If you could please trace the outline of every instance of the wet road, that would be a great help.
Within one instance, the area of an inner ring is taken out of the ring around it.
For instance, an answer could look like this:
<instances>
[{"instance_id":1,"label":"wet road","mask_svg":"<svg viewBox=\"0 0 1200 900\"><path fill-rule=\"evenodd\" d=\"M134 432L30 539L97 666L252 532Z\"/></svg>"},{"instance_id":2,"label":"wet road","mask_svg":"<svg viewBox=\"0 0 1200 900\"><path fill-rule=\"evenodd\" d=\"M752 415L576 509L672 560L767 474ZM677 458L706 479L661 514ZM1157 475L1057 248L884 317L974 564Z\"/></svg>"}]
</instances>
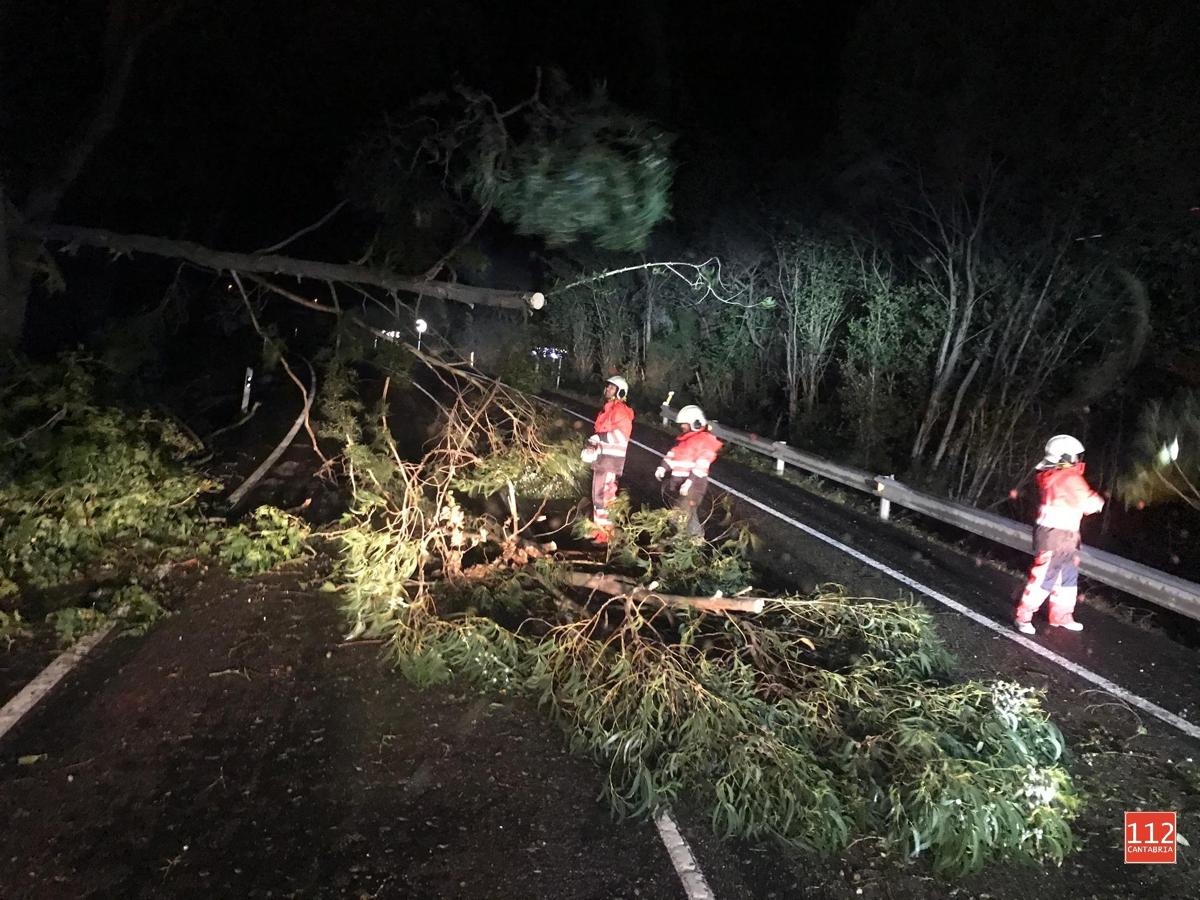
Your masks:
<instances>
[{"instance_id":1,"label":"wet road","mask_svg":"<svg viewBox=\"0 0 1200 900\"><path fill-rule=\"evenodd\" d=\"M713 468L711 477L962 604L1001 625L1006 633L1023 580L987 563L983 553L972 554L929 540L850 505L836 503L785 479L722 458ZM738 518L753 523L756 532L764 538L762 558L757 561L770 578L804 593L828 582L844 584L853 594L886 598L913 596L925 603L937 617L951 647L968 661L979 657L979 644L989 647L982 671L1016 676L1033 670L1078 691L1094 687L1048 660L1040 658L1016 642L1004 640L873 567L793 527L734 496L728 495ZM1175 641L1168 634L1149 631L1087 605L1088 584L1084 578L1078 618L1087 626L1080 634L1047 627L1041 610L1036 641L1046 648L1195 724L1200 723L1200 652ZM635 429L634 439L656 450L632 449L623 485L640 498L656 497L659 489L651 477L658 458L672 444L668 433L643 422ZM552 399L583 416L588 414L587 405L557 395ZM997 547L999 560L1014 554Z\"/></svg>"},{"instance_id":2,"label":"wet road","mask_svg":"<svg viewBox=\"0 0 1200 900\"><path fill-rule=\"evenodd\" d=\"M590 762L566 755L561 736L538 711L449 689L415 692L368 647L342 645L340 616L330 598L285 577L256 587L214 577L197 584L194 598L142 640L110 642L0 744L0 897L118 896L575 897L682 897L682 890L651 822L614 822L597 796L598 774ZM887 859L867 841L828 862L792 856L784 848L718 843L702 815L682 804L675 814L717 899L742 898L1127 897L1193 897L1179 884L1195 868L1121 865L1120 811L1171 797L1169 762L1200 750L1174 729L1089 692L1091 686L1027 649L930 600L930 608L965 677L1006 677L1045 687L1048 707L1074 747L1089 746L1099 732L1109 743L1078 767L1088 781L1090 818L1079 822L1082 850L1058 870L995 868L952 884L935 880L924 864ZM985 614L1006 623L1021 580L958 551L724 458L713 477ZM1086 632L1039 634L1038 642L1186 717L1197 711L1196 651L1085 607ZM734 510L763 538L761 564L772 587L807 591L837 581L859 596L912 596L910 587L736 498ZM624 484L641 503L657 499L656 454L633 450ZM1180 806L1180 833L1200 834L1200 810ZM642 424L634 438L663 451L671 438ZM1140 767L1147 775L1118 783L1115 777ZM19 757L39 754L42 760L22 766Z\"/></svg>"}]
</instances>

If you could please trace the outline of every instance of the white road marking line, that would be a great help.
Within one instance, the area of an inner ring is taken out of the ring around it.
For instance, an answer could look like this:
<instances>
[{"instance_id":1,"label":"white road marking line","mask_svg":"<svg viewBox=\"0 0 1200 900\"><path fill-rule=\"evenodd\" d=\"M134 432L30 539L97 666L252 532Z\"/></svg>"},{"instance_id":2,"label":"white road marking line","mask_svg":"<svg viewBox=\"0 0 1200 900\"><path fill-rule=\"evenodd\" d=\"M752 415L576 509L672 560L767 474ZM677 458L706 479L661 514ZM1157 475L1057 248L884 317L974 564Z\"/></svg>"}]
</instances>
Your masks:
<instances>
[{"instance_id":1,"label":"white road marking line","mask_svg":"<svg viewBox=\"0 0 1200 900\"><path fill-rule=\"evenodd\" d=\"M116 624L112 623L80 640L57 657L0 710L0 739L98 644L111 632Z\"/></svg>"},{"instance_id":2,"label":"white road marking line","mask_svg":"<svg viewBox=\"0 0 1200 900\"><path fill-rule=\"evenodd\" d=\"M968 618L999 635L1018 644L1145 712L1178 729L1193 739L1200 740L1200 726L1148 700L1125 689L1095 672L1068 659L1016 632L1009 626L1000 624L938 591L919 582L883 563L715 479L710 478L711 484L869 566ZM659 451L636 440L630 440L632 444L654 455L661 455ZM590 419L564 407L559 408L586 421Z\"/></svg>"},{"instance_id":3,"label":"white road marking line","mask_svg":"<svg viewBox=\"0 0 1200 900\"><path fill-rule=\"evenodd\" d=\"M655 816L655 824L689 900L716 900L705 879L688 844L679 831L678 826L667 810L662 810Z\"/></svg>"},{"instance_id":4,"label":"white road marking line","mask_svg":"<svg viewBox=\"0 0 1200 900\"><path fill-rule=\"evenodd\" d=\"M1172 712L1123 688L1100 675L1015 632L1011 627L999 624L974 610L839 541L728 486L711 479L709 481L729 493L864 563L970 619L1001 636L1018 644L1132 705L1175 727L1194 739L1200 740L1200 727Z\"/></svg>"}]
</instances>

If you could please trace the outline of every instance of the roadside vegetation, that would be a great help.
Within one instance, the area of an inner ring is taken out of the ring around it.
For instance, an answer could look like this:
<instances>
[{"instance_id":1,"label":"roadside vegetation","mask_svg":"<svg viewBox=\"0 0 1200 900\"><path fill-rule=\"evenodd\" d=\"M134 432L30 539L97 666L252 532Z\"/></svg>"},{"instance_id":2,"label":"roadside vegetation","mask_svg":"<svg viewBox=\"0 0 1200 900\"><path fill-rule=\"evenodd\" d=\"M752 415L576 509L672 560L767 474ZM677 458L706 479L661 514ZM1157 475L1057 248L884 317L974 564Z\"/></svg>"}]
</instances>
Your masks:
<instances>
[{"instance_id":1,"label":"roadside vegetation","mask_svg":"<svg viewBox=\"0 0 1200 900\"><path fill-rule=\"evenodd\" d=\"M0 599L0 641L10 644L43 622L53 627L64 646L116 619L124 631L141 632L165 612L162 584L172 569L215 558L237 575L254 575L301 554L306 530L299 520L271 507L256 510L247 522L230 524L217 513L220 484L203 473L204 447L182 425L158 412L123 406L106 397L106 370L84 356L69 356L43 366L14 358L0 372Z\"/></svg>"}]
</instances>

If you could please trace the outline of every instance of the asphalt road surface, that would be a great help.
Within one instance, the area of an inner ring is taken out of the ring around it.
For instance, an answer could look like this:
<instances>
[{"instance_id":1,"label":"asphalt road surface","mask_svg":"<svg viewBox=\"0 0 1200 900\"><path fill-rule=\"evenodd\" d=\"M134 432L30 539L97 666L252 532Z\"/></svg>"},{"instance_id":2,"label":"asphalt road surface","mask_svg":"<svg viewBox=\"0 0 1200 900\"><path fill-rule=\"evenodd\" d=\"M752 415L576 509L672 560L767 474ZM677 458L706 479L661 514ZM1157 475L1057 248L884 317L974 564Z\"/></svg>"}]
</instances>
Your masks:
<instances>
[{"instance_id":1,"label":"asphalt road surface","mask_svg":"<svg viewBox=\"0 0 1200 900\"><path fill-rule=\"evenodd\" d=\"M599 774L591 761L570 756L557 729L537 709L452 687L418 692L392 671L373 645L343 643L341 613L305 572L285 573L245 584L211 571L191 574L181 611L139 639L108 640L0 742L0 897L122 897L677 898L685 895L652 822L615 822L598 796ZM685 807L674 813L716 898L1193 897L1196 869L1186 856L1178 866L1123 866L1120 851L1122 809L1176 808L1180 834L1200 835L1200 802L1175 767L1200 749L1176 729L1097 692L1087 681L751 504L735 499L734 509L762 538L761 564L771 588L804 591L834 581L859 596L915 596L929 605L964 677L1008 677L1045 688L1049 709L1078 753L1074 766L1090 801L1076 828L1083 847L1060 869L997 867L955 883L938 880L923 862L884 857L868 841L852 847L840 859L819 861L791 855L785 848L720 843L710 836L704 815ZM714 466L714 478L1005 625L1021 581L977 556L931 540L727 459ZM1084 606L1082 634L1055 631L1035 638L1056 653L1191 721L1200 709L1197 651ZM656 453L633 450L624 485L640 502L657 502ZM671 437L641 423L634 437L662 452Z\"/></svg>"}]
</instances>

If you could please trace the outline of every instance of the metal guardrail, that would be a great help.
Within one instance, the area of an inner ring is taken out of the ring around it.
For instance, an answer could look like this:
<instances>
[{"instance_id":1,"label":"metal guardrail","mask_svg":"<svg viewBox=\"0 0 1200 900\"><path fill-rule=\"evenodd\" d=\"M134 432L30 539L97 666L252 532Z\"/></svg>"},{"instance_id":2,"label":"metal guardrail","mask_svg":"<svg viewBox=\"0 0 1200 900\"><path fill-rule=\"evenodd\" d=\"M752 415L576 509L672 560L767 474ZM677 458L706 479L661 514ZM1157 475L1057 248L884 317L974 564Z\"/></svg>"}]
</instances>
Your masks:
<instances>
[{"instance_id":1,"label":"metal guardrail","mask_svg":"<svg viewBox=\"0 0 1200 900\"><path fill-rule=\"evenodd\" d=\"M1032 527L998 515L943 499L907 486L888 476L874 475L864 470L843 466L793 448L786 444L713 423L713 431L722 440L774 459L778 473L789 465L879 498L881 518L887 520L892 503L997 543L1032 555ZM1200 620L1200 584L1155 569L1101 550L1084 547L1081 552L1081 571L1095 580L1190 618ZM664 425L673 421L677 410L665 404L660 408Z\"/></svg>"}]
</instances>

